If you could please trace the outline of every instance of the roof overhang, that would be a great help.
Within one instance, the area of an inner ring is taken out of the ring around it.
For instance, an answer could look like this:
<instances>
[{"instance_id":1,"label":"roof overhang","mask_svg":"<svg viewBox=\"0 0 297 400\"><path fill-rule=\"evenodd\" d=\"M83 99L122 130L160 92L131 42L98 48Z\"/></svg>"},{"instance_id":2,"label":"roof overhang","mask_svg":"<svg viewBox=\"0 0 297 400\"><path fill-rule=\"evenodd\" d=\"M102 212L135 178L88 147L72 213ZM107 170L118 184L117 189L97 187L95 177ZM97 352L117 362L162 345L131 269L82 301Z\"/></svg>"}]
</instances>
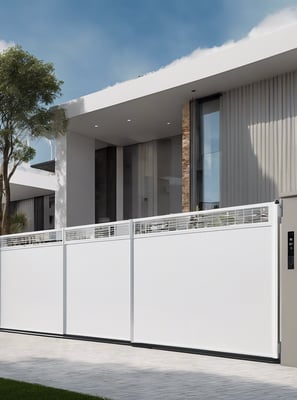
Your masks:
<instances>
[{"instance_id":1,"label":"roof overhang","mask_svg":"<svg viewBox=\"0 0 297 400\"><path fill-rule=\"evenodd\" d=\"M16 201L30 199L36 197L48 195L54 193L53 191L45 189L38 188L30 186L27 186L11 183L10 187L11 191L11 201Z\"/></svg>"},{"instance_id":2,"label":"roof overhang","mask_svg":"<svg viewBox=\"0 0 297 400\"><path fill-rule=\"evenodd\" d=\"M272 77L282 73L297 70L297 24L275 32L255 38L249 38L211 50L197 57L186 59L155 72L133 80L128 81L80 98L64 104L69 120L69 132L74 132L92 137L104 143L121 146L181 134L181 111L184 104L193 98L200 98L222 92L256 81Z\"/></svg>"},{"instance_id":3,"label":"roof overhang","mask_svg":"<svg viewBox=\"0 0 297 400\"><path fill-rule=\"evenodd\" d=\"M47 195L52 193L56 191L58 186L57 181L55 174L48 172L40 170L33 169L28 166L22 166L17 169L12 177L10 186L11 190L11 201L22 200L35 197Z\"/></svg>"}]
</instances>

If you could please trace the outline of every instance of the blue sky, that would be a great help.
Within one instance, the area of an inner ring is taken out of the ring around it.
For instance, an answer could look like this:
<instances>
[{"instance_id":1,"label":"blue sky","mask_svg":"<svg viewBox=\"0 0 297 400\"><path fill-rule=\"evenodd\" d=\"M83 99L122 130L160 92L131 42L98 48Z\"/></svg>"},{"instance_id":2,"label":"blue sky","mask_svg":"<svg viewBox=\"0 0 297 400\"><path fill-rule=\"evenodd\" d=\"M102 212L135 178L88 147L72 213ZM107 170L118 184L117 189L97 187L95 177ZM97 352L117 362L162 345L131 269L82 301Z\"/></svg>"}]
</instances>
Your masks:
<instances>
[{"instance_id":1,"label":"blue sky","mask_svg":"<svg viewBox=\"0 0 297 400\"><path fill-rule=\"evenodd\" d=\"M1 10L0 41L16 43L43 60L54 62L57 78L64 80L62 102L87 94L118 82L137 77L166 65L176 59L187 55L199 47L209 47L221 45L229 40L237 40L243 37L266 16L283 8L297 5L297 0L116 0L1 0Z\"/></svg>"}]
</instances>

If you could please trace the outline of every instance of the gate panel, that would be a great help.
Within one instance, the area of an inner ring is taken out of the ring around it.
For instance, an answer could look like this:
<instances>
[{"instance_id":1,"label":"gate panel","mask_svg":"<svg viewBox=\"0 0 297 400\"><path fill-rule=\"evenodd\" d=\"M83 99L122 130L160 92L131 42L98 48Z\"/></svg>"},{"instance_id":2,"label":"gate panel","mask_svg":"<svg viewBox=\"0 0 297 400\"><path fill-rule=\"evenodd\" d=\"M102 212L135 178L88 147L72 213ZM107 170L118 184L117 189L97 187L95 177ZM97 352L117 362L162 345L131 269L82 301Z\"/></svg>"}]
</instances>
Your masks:
<instances>
[{"instance_id":1,"label":"gate panel","mask_svg":"<svg viewBox=\"0 0 297 400\"><path fill-rule=\"evenodd\" d=\"M113 339L130 340L130 245L129 222L105 224L94 226L71 228L65 230L66 256L66 286L67 298L66 314L67 318L66 327L67 334Z\"/></svg>"},{"instance_id":2,"label":"gate panel","mask_svg":"<svg viewBox=\"0 0 297 400\"><path fill-rule=\"evenodd\" d=\"M43 231L45 232L6 236L1 237L1 328L63 334L63 252L61 231Z\"/></svg>"},{"instance_id":3,"label":"gate panel","mask_svg":"<svg viewBox=\"0 0 297 400\"><path fill-rule=\"evenodd\" d=\"M277 254L277 205L263 205L256 208L245 208L250 216L259 215L254 220L229 218L233 209L228 209L228 215L221 210L210 213L199 213L204 223L203 227L193 215L139 220L135 222L134 263L134 342L147 343L276 358L278 357ZM211 217L213 223L205 221ZM212 216L216 215L216 223Z\"/></svg>"}]
</instances>

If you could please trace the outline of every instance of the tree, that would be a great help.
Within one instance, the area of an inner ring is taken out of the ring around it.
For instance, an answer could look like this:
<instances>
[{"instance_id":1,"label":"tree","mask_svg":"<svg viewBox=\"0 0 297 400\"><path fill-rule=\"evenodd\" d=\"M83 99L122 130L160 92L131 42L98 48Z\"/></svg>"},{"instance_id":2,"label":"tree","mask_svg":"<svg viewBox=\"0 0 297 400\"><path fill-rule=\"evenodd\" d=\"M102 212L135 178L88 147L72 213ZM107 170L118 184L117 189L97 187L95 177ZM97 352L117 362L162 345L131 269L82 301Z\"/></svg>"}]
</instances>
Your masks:
<instances>
[{"instance_id":1,"label":"tree","mask_svg":"<svg viewBox=\"0 0 297 400\"><path fill-rule=\"evenodd\" d=\"M0 195L1 217L1 234L9 234L10 218L9 208L10 198L10 181L17 167L23 162L28 162L35 156L35 150L28 145L28 138L46 137L52 138L65 133L67 125L64 109L52 105L54 101L61 93L62 81L57 80L53 65L42 61L24 50L19 45L8 49L0 54L0 155L1 159L0 170Z\"/></svg>"}]
</instances>

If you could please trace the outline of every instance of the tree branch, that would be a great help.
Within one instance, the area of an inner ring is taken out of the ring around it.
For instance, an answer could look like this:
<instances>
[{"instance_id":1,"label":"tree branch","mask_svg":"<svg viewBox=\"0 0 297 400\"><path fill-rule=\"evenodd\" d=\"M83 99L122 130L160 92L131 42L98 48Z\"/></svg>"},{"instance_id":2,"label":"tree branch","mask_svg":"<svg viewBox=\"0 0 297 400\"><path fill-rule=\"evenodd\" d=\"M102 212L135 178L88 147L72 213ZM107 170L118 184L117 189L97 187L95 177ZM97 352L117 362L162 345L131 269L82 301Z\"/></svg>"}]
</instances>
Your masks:
<instances>
[{"instance_id":1,"label":"tree branch","mask_svg":"<svg viewBox=\"0 0 297 400\"><path fill-rule=\"evenodd\" d=\"M20 165L22 161L19 161L15 163L12 168L9 174L8 175L8 180L9 182L14 173L17 167Z\"/></svg>"}]
</instances>

